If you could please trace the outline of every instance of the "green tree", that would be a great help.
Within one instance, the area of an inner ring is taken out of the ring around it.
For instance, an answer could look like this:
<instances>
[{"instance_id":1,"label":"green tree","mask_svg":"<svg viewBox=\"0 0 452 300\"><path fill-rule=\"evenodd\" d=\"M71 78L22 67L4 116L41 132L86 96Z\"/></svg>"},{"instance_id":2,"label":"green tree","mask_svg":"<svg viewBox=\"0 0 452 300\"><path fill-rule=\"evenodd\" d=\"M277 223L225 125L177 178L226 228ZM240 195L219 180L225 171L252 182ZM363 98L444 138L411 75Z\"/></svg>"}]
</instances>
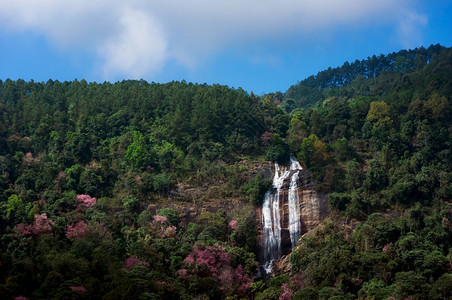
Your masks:
<instances>
[{"instance_id":1,"label":"green tree","mask_svg":"<svg viewBox=\"0 0 452 300\"><path fill-rule=\"evenodd\" d=\"M266 159L270 161L276 161L282 163L288 162L290 157L290 152L288 144L277 134L273 134L271 143L268 148L266 154Z\"/></svg>"},{"instance_id":2,"label":"green tree","mask_svg":"<svg viewBox=\"0 0 452 300\"><path fill-rule=\"evenodd\" d=\"M25 213L25 205L18 195L14 194L10 196L9 195L7 202L5 203L1 203L2 217L6 220L16 219L19 220Z\"/></svg>"},{"instance_id":3,"label":"green tree","mask_svg":"<svg viewBox=\"0 0 452 300\"><path fill-rule=\"evenodd\" d=\"M128 147L126 151L125 157L131 166L135 169L143 169L149 161L148 157L149 149L144 137L141 133L137 131L132 131L132 143Z\"/></svg>"}]
</instances>

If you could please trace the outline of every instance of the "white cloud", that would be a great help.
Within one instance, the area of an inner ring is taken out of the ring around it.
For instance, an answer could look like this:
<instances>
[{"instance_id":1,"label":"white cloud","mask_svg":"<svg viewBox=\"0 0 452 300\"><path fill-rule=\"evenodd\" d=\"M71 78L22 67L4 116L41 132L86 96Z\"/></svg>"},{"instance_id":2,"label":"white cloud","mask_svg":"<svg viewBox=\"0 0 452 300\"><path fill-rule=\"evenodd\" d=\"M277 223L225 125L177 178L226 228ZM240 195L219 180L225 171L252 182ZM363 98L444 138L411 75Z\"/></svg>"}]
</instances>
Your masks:
<instances>
[{"instance_id":1,"label":"white cloud","mask_svg":"<svg viewBox=\"0 0 452 300\"><path fill-rule=\"evenodd\" d=\"M406 48L412 48L416 47L420 45L422 41L422 29L428 22L428 18L423 15L411 12L409 12L404 14L399 24L398 33L401 44Z\"/></svg>"},{"instance_id":2,"label":"white cloud","mask_svg":"<svg viewBox=\"0 0 452 300\"><path fill-rule=\"evenodd\" d=\"M375 24L395 24L400 21L399 34L407 38L407 43L412 43L416 27L425 23L425 17L411 12L412 1L406 0L277 0L184 0L76 0L0 0L0 30L17 31L30 31L43 35L53 44L64 50L69 47L97 53L101 72L106 78L131 77L145 77L160 71L170 59L192 69L207 56L225 48L244 47L260 42L271 43L276 40L283 41L287 36L303 38L320 34L324 30L335 30L342 27L363 27Z\"/></svg>"},{"instance_id":3,"label":"white cloud","mask_svg":"<svg viewBox=\"0 0 452 300\"><path fill-rule=\"evenodd\" d=\"M103 71L105 78L113 78L116 73L124 74L130 78L134 78L138 79L151 71L154 72L159 71L167 59L167 42L162 30L155 20L149 15L143 12L126 8L123 13L119 22L120 28L116 36L112 37L99 47L98 51L104 62Z\"/></svg>"}]
</instances>

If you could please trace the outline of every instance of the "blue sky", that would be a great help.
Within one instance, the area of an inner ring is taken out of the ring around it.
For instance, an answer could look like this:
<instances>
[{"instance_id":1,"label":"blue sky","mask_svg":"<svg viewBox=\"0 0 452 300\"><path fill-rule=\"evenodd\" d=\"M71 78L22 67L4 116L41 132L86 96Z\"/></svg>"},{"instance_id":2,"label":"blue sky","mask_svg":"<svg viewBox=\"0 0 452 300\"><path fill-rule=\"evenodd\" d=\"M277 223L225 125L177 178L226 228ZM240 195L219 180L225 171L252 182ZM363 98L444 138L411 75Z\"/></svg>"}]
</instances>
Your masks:
<instances>
[{"instance_id":1,"label":"blue sky","mask_svg":"<svg viewBox=\"0 0 452 300\"><path fill-rule=\"evenodd\" d=\"M265 92L286 91L289 86L326 68L340 66L343 62L391 52L439 43L448 47L452 46L452 0L227 0L88 0L0 0L0 79L20 79L39 81L84 79L98 82L128 79L144 79L150 82L164 82L179 80L201 83L218 83L260 94Z\"/></svg>"}]
</instances>

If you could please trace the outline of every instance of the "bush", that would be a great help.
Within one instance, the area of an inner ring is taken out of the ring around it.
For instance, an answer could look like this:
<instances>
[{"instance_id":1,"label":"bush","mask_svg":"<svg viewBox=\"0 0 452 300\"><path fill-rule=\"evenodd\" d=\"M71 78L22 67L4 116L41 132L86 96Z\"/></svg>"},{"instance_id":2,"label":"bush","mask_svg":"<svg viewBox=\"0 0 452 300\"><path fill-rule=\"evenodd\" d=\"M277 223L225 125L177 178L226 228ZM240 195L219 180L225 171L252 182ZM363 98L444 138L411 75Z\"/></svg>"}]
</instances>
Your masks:
<instances>
[{"instance_id":1,"label":"bush","mask_svg":"<svg viewBox=\"0 0 452 300\"><path fill-rule=\"evenodd\" d=\"M153 187L155 192L162 192L166 191L170 188L171 184L171 179L169 175L164 173L160 173L162 174L155 175L153 179Z\"/></svg>"},{"instance_id":2,"label":"bush","mask_svg":"<svg viewBox=\"0 0 452 300\"><path fill-rule=\"evenodd\" d=\"M319 297L317 290L313 289L315 288L308 287L294 293L292 297L292 299L297 300L317 300Z\"/></svg>"},{"instance_id":3,"label":"bush","mask_svg":"<svg viewBox=\"0 0 452 300\"><path fill-rule=\"evenodd\" d=\"M166 216L171 225L176 226L178 226L180 221L179 214L175 209L169 208L162 208L158 213L159 216Z\"/></svg>"},{"instance_id":4,"label":"bush","mask_svg":"<svg viewBox=\"0 0 452 300\"><path fill-rule=\"evenodd\" d=\"M343 211L347 208L347 204L350 203L351 199L351 195L347 193L331 193L328 197L328 202L331 207L332 208L336 210Z\"/></svg>"},{"instance_id":5,"label":"bush","mask_svg":"<svg viewBox=\"0 0 452 300\"><path fill-rule=\"evenodd\" d=\"M264 178L262 174L258 174L252 179L246 183L242 186L242 190L248 195L251 203L257 206L262 205L263 199L265 195L266 192L272 187L272 183L271 179Z\"/></svg>"},{"instance_id":6,"label":"bush","mask_svg":"<svg viewBox=\"0 0 452 300\"><path fill-rule=\"evenodd\" d=\"M289 161L290 159L290 150L288 145L285 140L284 140L276 134L274 134L272 138L272 142L268 148L266 154L266 159L270 161L276 161L280 163L285 163Z\"/></svg>"}]
</instances>

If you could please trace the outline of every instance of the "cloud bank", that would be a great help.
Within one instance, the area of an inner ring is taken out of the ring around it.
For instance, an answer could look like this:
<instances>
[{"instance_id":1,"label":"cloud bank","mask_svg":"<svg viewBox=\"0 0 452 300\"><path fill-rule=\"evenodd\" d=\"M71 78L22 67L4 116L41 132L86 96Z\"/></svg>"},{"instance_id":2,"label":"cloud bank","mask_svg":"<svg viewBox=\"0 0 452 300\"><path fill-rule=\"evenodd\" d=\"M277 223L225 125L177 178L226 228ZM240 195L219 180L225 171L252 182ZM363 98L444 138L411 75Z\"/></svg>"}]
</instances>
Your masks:
<instances>
[{"instance_id":1,"label":"cloud bank","mask_svg":"<svg viewBox=\"0 0 452 300\"><path fill-rule=\"evenodd\" d=\"M401 38L401 43L408 45L420 39L416 29L427 24L427 18L413 11L413 1L403 0L345 0L231 0L227 1L209 0L129 0L80 0L76 1L54 0L0 0L0 30L12 32L30 32L44 36L52 44L64 51L69 48L96 53L99 66L99 71L106 80L120 77L135 78L151 77L163 69L168 62L174 62L187 68L194 68L207 57L228 48L243 48L258 43L271 43L275 41L289 42L294 37L308 41L310 37L341 28L357 31L367 27L384 26L394 26Z\"/></svg>"}]
</instances>

